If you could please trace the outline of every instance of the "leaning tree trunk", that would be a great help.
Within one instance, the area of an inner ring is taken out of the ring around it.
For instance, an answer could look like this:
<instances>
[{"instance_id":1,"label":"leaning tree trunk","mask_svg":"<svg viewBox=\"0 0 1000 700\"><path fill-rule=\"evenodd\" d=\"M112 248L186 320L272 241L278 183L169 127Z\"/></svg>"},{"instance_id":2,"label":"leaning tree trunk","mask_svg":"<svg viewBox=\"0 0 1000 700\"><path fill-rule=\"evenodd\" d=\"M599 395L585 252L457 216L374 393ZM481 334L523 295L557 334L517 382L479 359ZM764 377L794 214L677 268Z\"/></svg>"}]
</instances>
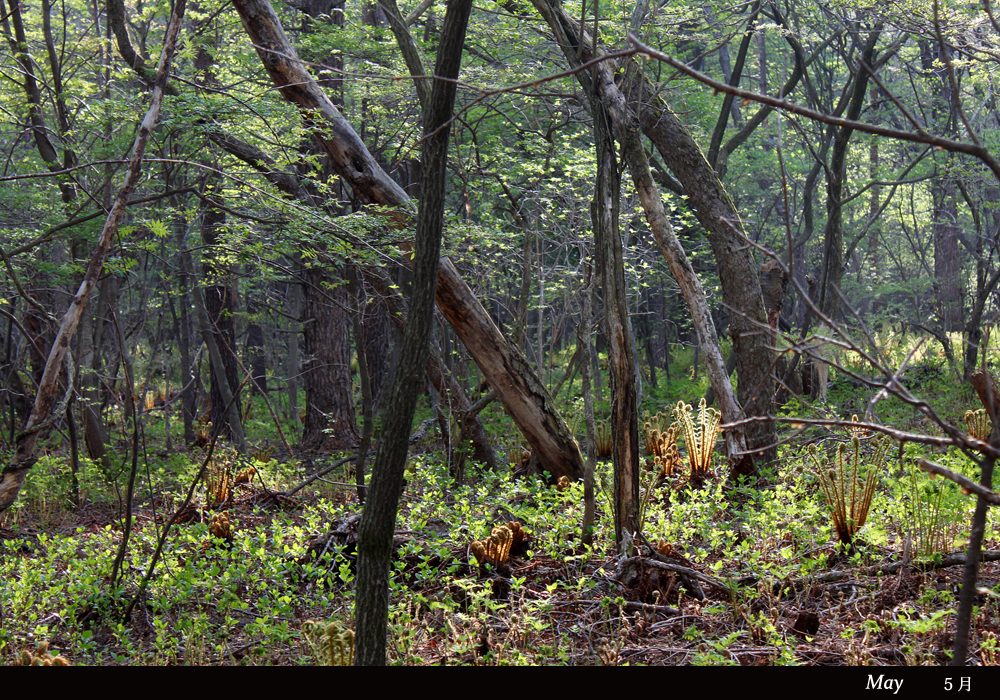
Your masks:
<instances>
[{"instance_id":1,"label":"leaning tree trunk","mask_svg":"<svg viewBox=\"0 0 1000 700\"><path fill-rule=\"evenodd\" d=\"M409 199L403 189L385 173L349 123L304 67L284 32L273 8L268 0L234 0L234 4L264 66L282 96L299 108L305 122L330 158L333 169L346 180L359 200L389 206L396 206Z\"/></svg>"},{"instance_id":2,"label":"leaning tree trunk","mask_svg":"<svg viewBox=\"0 0 1000 700\"><path fill-rule=\"evenodd\" d=\"M724 303L731 311L730 328L738 379L738 399L745 416L769 416L773 414L773 375L774 353L768 341L767 320L758 277L758 268L736 207L690 132L662 100L634 60L629 58L621 91L631 97L638 109L638 122L643 132L652 142L666 165L681 183L697 218L707 232L717 265ZM765 463L776 457L776 428L772 421L750 422L745 427L747 449L759 454ZM759 465L755 460L740 460L733 471L738 475L756 475Z\"/></svg>"},{"instance_id":3,"label":"leaning tree trunk","mask_svg":"<svg viewBox=\"0 0 1000 700\"><path fill-rule=\"evenodd\" d=\"M592 70L576 73L585 87L593 83L592 89L607 109L641 201L647 221L689 308L699 338L699 346L705 354L710 382L719 402L723 420L732 424L745 416L734 393L704 292L664 210L659 191L654 184L639 133L639 115L652 109L640 91L644 86L638 66L630 61L626 67L625 80L641 89L631 94L629 102L615 80L614 73L605 61ZM558 5L541 0L535 0L534 5L546 19L571 64L575 67L594 57L592 37ZM700 159L697 174L701 177L714 179L719 193L725 194L697 146L665 105L661 105L669 131L661 135L661 142L676 141L690 159ZM724 432L729 466L737 473L748 474L754 472L754 459L746 453L748 443L744 427L736 426ZM725 208L713 199L704 203L705 217L722 216ZM748 287L736 291L747 294L755 288L758 299L761 295L759 285L755 287L756 269L752 267L753 280L740 279L740 284L750 282ZM754 262L744 247L738 248L735 241L729 241L737 256L748 256L750 265ZM774 441L766 437L759 438L760 444L769 445ZM724 278L723 287L737 275L733 273ZM753 308L754 304L745 300L743 308ZM727 264L733 267L738 261L728 260Z\"/></svg>"},{"instance_id":4,"label":"leaning tree trunk","mask_svg":"<svg viewBox=\"0 0 1000 700\"><path fill-rule=\"evenodd\" d=\"M0 475L0 515L14 502L30 469L36 462L35 452L37 443L43 432L58 420L66 406L68 394L60 401L57 393L60 379L67 370L68 350L90 296L97 282L118 231L126 206L138 183L144 151L159 113L165 84L175 49L186 0L176 0L165 35L149 109L139 126L125 180L104 225L80 286L62 320L39 383L33 408L24 429L17 438L14 455Z\"/></svg>"},{"instance_id":5,"label":"leaning tree trunk","mask_svg":"<svg viewBox=\"0 0 1000 700\"><path fill-rule=\"evenodd\" d=\"M450 413L459 418L461 440L470 440L473 448L473 459L484 464L488 469L493 470L497 468L497 456L487 433L478 414L470 415L471 404L461 386L449 372L441 358L440 353L432 339L425 368L427 376L448 407ZM408 315L405 301L387 277L376 270L364 269L363 273L378 295L389 317L401 333L405 330L405 322Z\"/></svg>"},{"instance_id":6,"label":"leaning tree trunk","mask_svg":"<svg viewBox=\"0 0 1000 700\"><path fill-rule=\"evenodd\" d=\"M518 425L542 466L555 480L565 475L575 481L583 477L583 460L577 443L557 410L551 397L519 351L508 342L459 275L448 257L440 261L441 273L438 282L438 301L440 309L474 359L507 411Z\"/></svg>"},{"instance_id":7,"label":"leaning tree trunk","mask_svg":"<svg viewBox=\"0 0 1000 700\"><path fill-rule=\"evenodd\" d=\"M767 320L758 275L758 268L736 207L690 133L671 110L656 96L656 92L637 68L626 72L629 79L622 92L634 95L639 106L639 121L644 133L654 144L667 166L682 183L697 218L706 229L718 268L724 304L731 309L730 334L737 363L738 390L737 399L745 416L773 416L773 376L774 352L768 341ZM765 464L776 458L776 429L773 421L747 423L745 430L747 449L758 453ZM735 475L755 476L760 465L758 461L740 460L734 470Z\"/></svg>"},{"instance_id":8,"label":"leaning tree trunk","mask_svg":"<svg viewBox=\"0 0 1000 700\"><path fill-rule=\"evenodd\" d=\"M414 251L414 276L411 286L410 307L397 370L394 375L388 404L393 409L384 413L383 432L373 466L371 483L358 532L358 572L356 614L356 665L385 665L389 594L389 573L398 503L402 492L410 429L423 374L419 369L425 365L432 324L443 221L449 129L445 127L452 115L464 39L473 0L452 0L445 17L434 75L445 79L434 81L430 103L424 111L424 134L422 159L424 175Z\"/></svg>"},{"instance_id":9,"label":"leaning tree trunk","mask_svg":"<svg viewBox=\"0 0 1000 700\"><path fill-rule=\"evenodd\" d=\"M234 0L234 4L263 64L282 95L296 105L331 159L332 168L350 185L359 201L397 208L409 200L408 195L383 171L355 132L305 69L283 31L276 15L268 0ZM496 343L485 325L478 328L454 328L459 337L465 335L478 339L476 348L466 346L475 362L489 379L488 367L493 369L492 385L503 384L508 394L520 394L515 398L520 405L529 406L529 410L511 414L526 437L547 432L532 448L541 448L542 466L557 477L564 474L578 479L583 473L579 448L547 393L534 391L542 385L525 362L498 362L490 354L483 354L482 349L490 350ZM442 265L439 272L439 305L448 318L448 303L472 304L452 308L452 325L489 316L471 293L453 297L446 303L440 296L442 287L456 289L467 288L453 266ZM554 456L549 453L553 445L562 445L567 454ZM511 355L506 339L501 346L506 355ZM532 416L541 417L541 423L526 423ZM392 215L399 221L407 219L404 212Z\"/></svg>"},{"instance_id":10,"label":"leaning tree trunk","mask_svg":"<svg viewBox=\"0 0 1000 700\"><path fill-rule=\"evenodd\" d=\"M402 333L407 315L405 302L388 277L375 268L367 267L360 270L383 303L366 313L373 322L370 334L367 327L364 332L366 353L369 365L373 401L378 401L380 386L387 372L384 366L387 354L388 334L385 326L390 316L393 322ZM451 413L459 417L462 440L471 440L474 459L495 470L497 464L497 457L480 418L470 411L471 405L461 387L449 373L432 343L426 367L427 376L438 392L445 400ZM214 133L213 142L255 168L280 189L309 206L313 205L295 175L278 170L275 163L264 153L231 135ZM295 393L297 370L297 334L289 333L289 361L294 363L287 366L291 399L289 405L296 406ZM297 319L300 315L300 288L296 286L290 290L291 315Z\"/></svg>"}]
</instances>

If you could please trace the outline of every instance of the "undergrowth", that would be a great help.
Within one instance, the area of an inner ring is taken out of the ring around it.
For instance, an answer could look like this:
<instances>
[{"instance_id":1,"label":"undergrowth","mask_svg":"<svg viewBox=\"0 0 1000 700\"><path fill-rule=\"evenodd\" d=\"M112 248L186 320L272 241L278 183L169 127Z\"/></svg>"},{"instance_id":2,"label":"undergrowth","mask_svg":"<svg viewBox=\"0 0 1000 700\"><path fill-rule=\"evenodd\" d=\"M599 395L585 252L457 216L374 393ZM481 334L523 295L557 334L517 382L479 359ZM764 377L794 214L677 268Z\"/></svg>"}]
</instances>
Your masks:
<instances>
[{"instance_id":1,"label":"undergrowth","mask_svg":"<svg viewBox=\"0 0 1000 700\"><path fill-rule=\"evenodd\" d=\"M494 473L472 465L463 484L455 484L438 434L413 447L399 516L391 585L389 660L395 664L569 665L612 664L913 664L947 662L961 570L945 565L965 544L972 500L948 482L930 479L913 464L922 455L977 479L976 463L958 452L933 454L914 443L892 450L875 481L867 522L842 544L808 451L831 456L853 439L847 430L812 428L782 449L759 485L732 482L716 454L703 481L643 471L643 534L664 559L700 573L702 580L635 562L627 572L615 554L610 494L599 489L593 547L580 545L583 484L554 488L504 465ZM129 461L121 454L106 468L84 461L78 474L81 505L73 506L66 454L52 450L33 470L17 505L0 525L0 662L57 656L76 665L193 664L337 664L348 658L348 633L353 627L357 501L348 464L290 498L273 496L304 478L301 464L272 457L254 464L257 476L212 510L203 484L167 539L159 565L128 620L123 611L137 594L166 521L181 508L186 489L202 465L200 452L153 453L144 454L131 536L119 582L111 585L112 561L122 538L122 486ZM1000 575L994 563L984 563L972 649L978 663L997 663ZM530 532L525 549L503 562L476 561L469 548L512 521ZM860 391L834 382L826 407L793 405L786 410L848 417L862 401ZM934 394L944 415L961 416L973 403L965 390L943 384ZM911 409L888 400L877 405L883 421L918 422ZM231 528L211 534L212 516L225 511ZM991 516L986 533L987 547L998 545L996 518ZM856 448L862 456L873 453L872 437L861 436ZM487 422L502 431L504 418L494 414ZM597 474L611 475L611 464L601 463ZM663 398L667 383L646 397ZM338 457L316 459L316 470Z\"/></svg>"}]
</instances>

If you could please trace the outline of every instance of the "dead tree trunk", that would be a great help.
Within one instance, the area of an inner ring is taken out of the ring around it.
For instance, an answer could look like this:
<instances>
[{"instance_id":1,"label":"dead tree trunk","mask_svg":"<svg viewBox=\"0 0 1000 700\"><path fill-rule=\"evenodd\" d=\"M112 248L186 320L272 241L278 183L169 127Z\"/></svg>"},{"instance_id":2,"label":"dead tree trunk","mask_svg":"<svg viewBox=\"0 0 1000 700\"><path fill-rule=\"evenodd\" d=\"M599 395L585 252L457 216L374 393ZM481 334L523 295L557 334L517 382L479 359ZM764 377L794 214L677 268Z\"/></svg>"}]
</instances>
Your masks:
<instances>
[{"instance_id":1,"label":"dead tree trunk","mask_svg":"<svg viewBox=\"0 0 1000 700\"><path fill-rule=\"evenodd\" d=\"M438 306L476 362L507 411L521 430L544 469L555 479L564 475L573 480L582 478L584 471L579 447L561 416L555 408L550 396L519 351L508 342L459 275L449 258L442 258L437 290Z\"/></svg>"},{"instance_id":2,"label":"dead tree trunk","mask_svg":"<svg viewBox=\"0 0 1000 700\"><path fill-rule=\"evenodd\" d=\"M583 475L582 459L576 442L536 376L521 356L513 352L452 265L441 263L438 286L438 305L464 343L467 337L474 347L466 346L474 360L500 395L500 385L517 410L505 405L530 443L535 435L542 466L556 477L565 474L576 480ZM382 169L368 151L352 127L318 86L299 60L268 0L234 0L234 4L263 64L284 97L298 107L307 123L314 128L314 135L330 156L332 167L351 187L359 200L392 207L406 203L410 198ZM510 361L500 363L490 353L494 347L501 349ZM443 289L465 290L446 299L441 296ZM487 325L466 328L461 326L474 320L485 321ZM553 454L559 449L567 451L562 455Z\"/></svg>"},{"instance_id":3,"label":"dead tree trunk","mask_svg":"<svg viewBox=\"0 0 1000 700\"><path fill-rule=\"evenodd\" d=\"M32 410L24 429L17 438L15 452L10 462L0 474L0 515L14 502L30 469L36 462L35 450L42 433L60 417L68 402L69 394L59 401L57 395L60 377L68 370L68 355L69 347L90 296L96 284L123 217L126 205L138 183L144 151L159 113L165 84L175 49L186 0L176 0L165 35L150 106L139 127L134 143L126 177L103 228L79 288L64 316L48 357Z\"/></svg>"}]
</instances>

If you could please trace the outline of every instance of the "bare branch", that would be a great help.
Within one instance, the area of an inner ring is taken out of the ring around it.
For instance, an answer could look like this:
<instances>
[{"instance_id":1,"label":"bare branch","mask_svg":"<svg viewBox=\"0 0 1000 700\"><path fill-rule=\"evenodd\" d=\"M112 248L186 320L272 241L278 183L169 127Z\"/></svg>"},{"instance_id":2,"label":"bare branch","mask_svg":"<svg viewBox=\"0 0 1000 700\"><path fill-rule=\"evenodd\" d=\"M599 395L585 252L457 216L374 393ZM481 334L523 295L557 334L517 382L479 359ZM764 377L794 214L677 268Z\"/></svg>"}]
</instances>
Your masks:
<instances>
[{"instance_id":1,"label":"bare branch","mask_svg":"<svg viewBox=\"0 0 1000 700\"><path fill-rule=\"evenodd\" d=\"M973 493L994 505L1000 505L1000 495L976 483L964 476L948 468L934 462L921 458L916 461L918 466L933 477L935 475L940 475L952 481L960 486L966 495Z\"/></svg>"},{"instance_id":2,"label":"bare branch","mask_svg":"<svg viewBox=\"0 0 1000 700\"><path fill-rule=\"evenodd\" d=\"M628 38L638 52L656 59L720 92L730 94L767 105L811 119L818 122L862 132L915 143L928 144L944 150L973 156L985 164L1000 181L1000 163L987 149L980 145L948 139L921 132L913 133L824 114L788 101L740 89L713 79L677 60L641 42L634 34L630 33Z\"/></svg>"}]
</instances>

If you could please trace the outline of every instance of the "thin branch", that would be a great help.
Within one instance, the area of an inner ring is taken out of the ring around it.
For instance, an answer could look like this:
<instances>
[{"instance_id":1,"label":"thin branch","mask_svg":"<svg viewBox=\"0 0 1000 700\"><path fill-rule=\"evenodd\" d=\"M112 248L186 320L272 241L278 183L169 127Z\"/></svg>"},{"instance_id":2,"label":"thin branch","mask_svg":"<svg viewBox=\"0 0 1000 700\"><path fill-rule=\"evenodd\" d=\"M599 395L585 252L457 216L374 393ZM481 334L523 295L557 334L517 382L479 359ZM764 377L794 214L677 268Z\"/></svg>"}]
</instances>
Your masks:
<instances>
[{"instance_id":1,"label":"thin branch","mask_svg":"<svg viewBox=\"0 0 1000 700\"><path fill-rule=\"evenodd\" d=\"M317 472L300 483L284 492L282 495L289 497L293 495L303 488L307 486L333 470L349 462L356 460L356 455L345 457ZM349 484L352 488L356 486L355 484Z\"/></svg>"},{"instance_id":2,"label":"thin branch","mask_svg":"<svg viewBox=\"0 0 1000 700\"><path fill-rule=\"evenodd\" d=\"M1000 495L990 490L960 474L946 467L920 457L917 461L917 465L931 476L940 475L958 484L966 495L974 493L993 505L1000 505Z\"/></svg>"},{"instance_id":3,"label":"thin branch","mask_svg":"<svg viewBox=\"0 0 1000 700\"><path fill-rule=\"evenodd\" d=\"M821 123L862 132L915 143L928 144L950 152L962 153L973 156L985 164L1000 181L1000 162L985 148L977 144L957 141L932 135L922 131L913 133L833 116L816 111L785 100L740 89L713 79L677 60L641 42L635 35L630 33L628 38L638 52L656 59L718 91L738 96L796 114Z\"/></svg>"},{"instance_id":4,"label":"thin branch","mask_svg":"<svg viewBox=\"0 0 1000 700\"><path fill-rule=\"evenodd\" d=\"M885 434L900 442L911 442L939 447L957 447L973 450L985 455L1000 456L1000 450L967 436L956 438L935 436L899 430L871 422L856 422L842 419L790 417L784 416L753 416L721 426L723 430L751 423L772 421L791 424L794 428L804 425L829 426L864 429Z\"/></svg>"}]
</instances>

